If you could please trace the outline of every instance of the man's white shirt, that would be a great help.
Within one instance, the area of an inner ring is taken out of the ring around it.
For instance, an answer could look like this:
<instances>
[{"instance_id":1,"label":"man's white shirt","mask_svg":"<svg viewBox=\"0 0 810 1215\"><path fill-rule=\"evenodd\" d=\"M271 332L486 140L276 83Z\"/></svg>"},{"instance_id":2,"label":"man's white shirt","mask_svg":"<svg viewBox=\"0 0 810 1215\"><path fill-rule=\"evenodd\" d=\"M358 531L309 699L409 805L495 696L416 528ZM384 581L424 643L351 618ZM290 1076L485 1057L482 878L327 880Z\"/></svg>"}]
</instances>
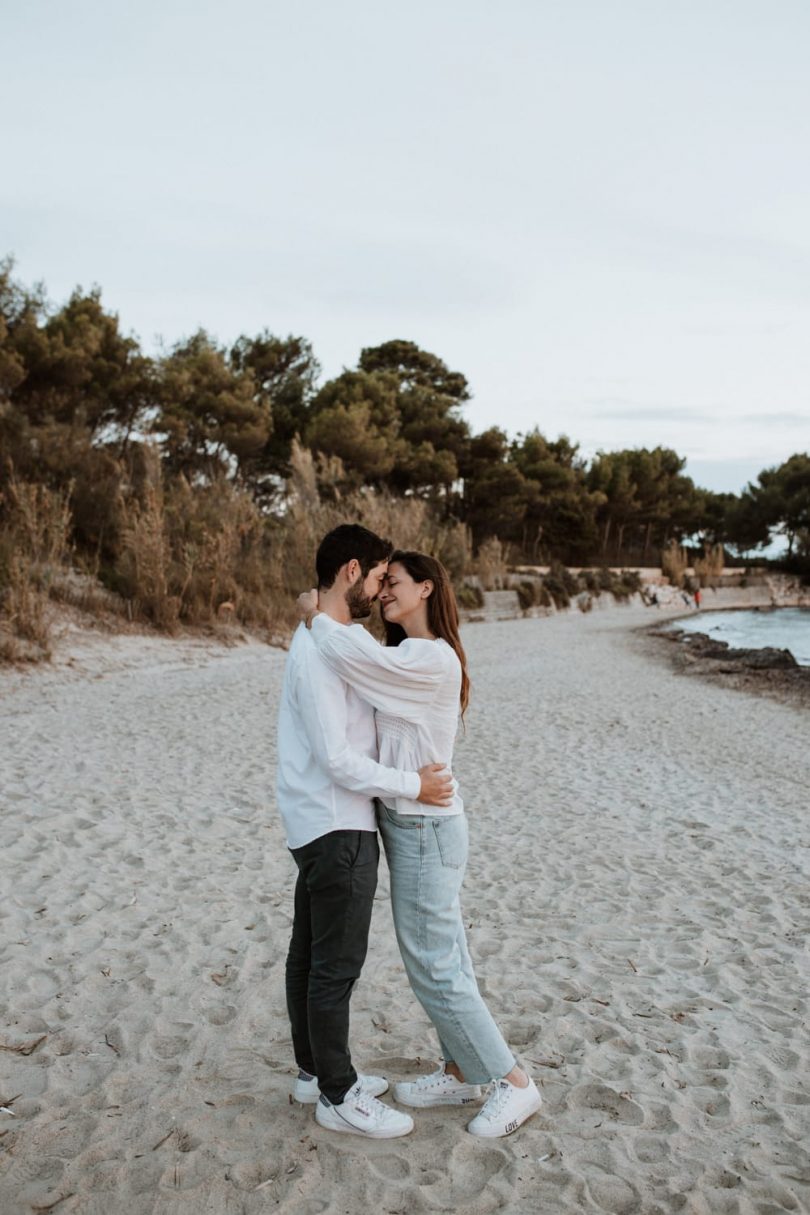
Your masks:
<instances>
[{"instance_id":1,"label":"man's white shirt","mask_svg":"<svg viewBox=\"0 0 810 1215\"><path fill-rule=\"evenodd\" d=\"M287 659L278 722L277 797L290 848L298 848L331 831L345 829L374 831L376 826L372 797L417 799L421 787L418 771L402 771L379 764L374 710L323 661L308 630L301 624L293 637Z\"/></svg>"}]
</instances>

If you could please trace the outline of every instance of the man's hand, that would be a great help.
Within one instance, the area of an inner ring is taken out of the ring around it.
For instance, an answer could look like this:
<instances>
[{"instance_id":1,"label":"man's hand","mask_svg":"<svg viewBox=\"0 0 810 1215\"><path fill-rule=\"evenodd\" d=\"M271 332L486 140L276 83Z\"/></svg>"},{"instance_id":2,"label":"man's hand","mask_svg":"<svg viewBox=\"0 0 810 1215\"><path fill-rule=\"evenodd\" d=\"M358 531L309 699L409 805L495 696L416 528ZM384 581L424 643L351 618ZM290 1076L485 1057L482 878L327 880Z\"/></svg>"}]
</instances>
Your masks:
<instances>
[{"instance_id":1,"label":"man's hand","mask_svg":"<svg viewBox=\"0 0 810 1215\"><path fill-rule=\"evenodd\" d=\"M417 800L422 804L445 807L452 805L454 780L443 764L429 764L418 770L421 782L420 792Z\"/></svg>"},{"instance_id":2,"label":"man's hand","mask_svg":"<svg viewBox=\"0 0 810 1215\"><path fill-rule=\"evenodd\" d=\"M318 592L315 587L311 590L300 594L297 600L297 607L300 619L306 621L308 627L310 626L312 616L318 609Z\"/></svg>"}]
</instances>

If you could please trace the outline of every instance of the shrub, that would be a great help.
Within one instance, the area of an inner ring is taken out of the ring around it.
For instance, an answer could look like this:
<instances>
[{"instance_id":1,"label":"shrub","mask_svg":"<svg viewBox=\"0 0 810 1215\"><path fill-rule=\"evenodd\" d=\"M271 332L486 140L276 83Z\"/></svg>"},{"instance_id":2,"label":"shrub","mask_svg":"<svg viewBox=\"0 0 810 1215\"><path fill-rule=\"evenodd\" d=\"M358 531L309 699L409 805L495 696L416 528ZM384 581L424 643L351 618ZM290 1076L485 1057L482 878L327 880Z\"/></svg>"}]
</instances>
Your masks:
<instances>
[{"instance_id":1,"label":"shrub","mask_svg":"<svg viewBox=\"0 0 810 1215\"><path fill-rule=\"evenodd\" d=\"M622 570L619 580L619 584L626 592L628 596L636 593L640 593L642 588L642 581L640 573L636 570Z\"/></svg>"},{"instance_id":2,"label":"shrub","mask_svg":"<svg viewBox=\"0 0 810 1215\"><path fill-rule=\"evenodd\" d=\"M638 572L634 570L624 570L619 574L614 574L613 577L611 590L616 599L625 600L629 598L634 594L640 592L642 585L641 578Z\"/></svg>"},{"instance_id":3,"label":"shrub","mask_svg":"<svg viewBox=\"0 0 810 1215\"><path fill-rule=\"evenodd\" d=\"M536 586L535 582L528 580L522 580L515 588L521 609L525 611L534 606L536 601Z\"/></svg>"},{"instance_id":4,"label":"shrub","mask_svg":"<svg viewBox=\"0 0 810 1215\"><path fill-rule=\"evenodd\" d=\"M544 576L543 584L544 588L553 601L554 605L559 609L568 607L570 603L570 596L562 579L550 573Z\"/></svg>"},{"instance_id":5,"label":"shrub","mask_svg":"<svg viewBox=\"0 0 810 1215\"><path fill-rule=\"evenodd\" d=\"M478 586L466 583L458 587L456 594L459 607L469 610L475 610L483 608L484 604L484 595L482 591Z\"/></svg>"},{"instance_id":6,"label":"shrub","mask_svg":"<svg viewBox=\"0 0 810 1215\"><path fill-rule=\"evenodd\" d=\"M564 588L569 599L578 594L581 588L579 578L575 575L566 567L558 562L552 562L550 568L550 576L556 579Z\"/></svg>"}]
</instances>

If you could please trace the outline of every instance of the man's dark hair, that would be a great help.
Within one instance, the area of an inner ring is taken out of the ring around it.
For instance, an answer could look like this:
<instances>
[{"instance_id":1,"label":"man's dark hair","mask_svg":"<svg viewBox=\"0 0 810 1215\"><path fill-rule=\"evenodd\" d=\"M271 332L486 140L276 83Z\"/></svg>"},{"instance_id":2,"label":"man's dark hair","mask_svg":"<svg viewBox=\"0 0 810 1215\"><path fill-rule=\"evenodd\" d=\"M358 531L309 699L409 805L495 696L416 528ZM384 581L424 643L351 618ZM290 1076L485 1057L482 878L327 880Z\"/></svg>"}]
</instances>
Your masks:
<instances>
[{"instance_id":1,"label":"man's dark hair","mask_svg":"<svg viewBox=\"0 0 810 1215\"><path fill-rule=\"evenodd\" d=\"M330 531L321 541L316 556L316 568L319 588L326 589L333 585L338 571L351 560L358 559L364 579L374 567L387 560L394 546L359 524L343 524Z\"/></svg>"}]
</instances>

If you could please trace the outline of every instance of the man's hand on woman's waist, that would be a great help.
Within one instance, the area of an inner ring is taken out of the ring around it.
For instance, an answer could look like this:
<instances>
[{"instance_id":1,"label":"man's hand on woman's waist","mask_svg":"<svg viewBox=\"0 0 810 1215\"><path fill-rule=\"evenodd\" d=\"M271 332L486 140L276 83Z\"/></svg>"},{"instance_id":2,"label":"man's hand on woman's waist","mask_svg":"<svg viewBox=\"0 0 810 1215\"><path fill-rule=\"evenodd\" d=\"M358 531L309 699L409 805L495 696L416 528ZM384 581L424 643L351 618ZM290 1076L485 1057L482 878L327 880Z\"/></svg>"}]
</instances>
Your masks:
<instances>
[{"instance_id":1,"label":"man's hand on woman's waist","mask_svg":"<svg viewBox=\"0 0 810 1215\"><path fill-rule=\"evenodd\" d=\"M447 807L452 804L454 795L455 785L452 775L443 764L429 764L419 769L420 783L420 793L417 800L422 804Z\"/></svg>"}]
</instances>

